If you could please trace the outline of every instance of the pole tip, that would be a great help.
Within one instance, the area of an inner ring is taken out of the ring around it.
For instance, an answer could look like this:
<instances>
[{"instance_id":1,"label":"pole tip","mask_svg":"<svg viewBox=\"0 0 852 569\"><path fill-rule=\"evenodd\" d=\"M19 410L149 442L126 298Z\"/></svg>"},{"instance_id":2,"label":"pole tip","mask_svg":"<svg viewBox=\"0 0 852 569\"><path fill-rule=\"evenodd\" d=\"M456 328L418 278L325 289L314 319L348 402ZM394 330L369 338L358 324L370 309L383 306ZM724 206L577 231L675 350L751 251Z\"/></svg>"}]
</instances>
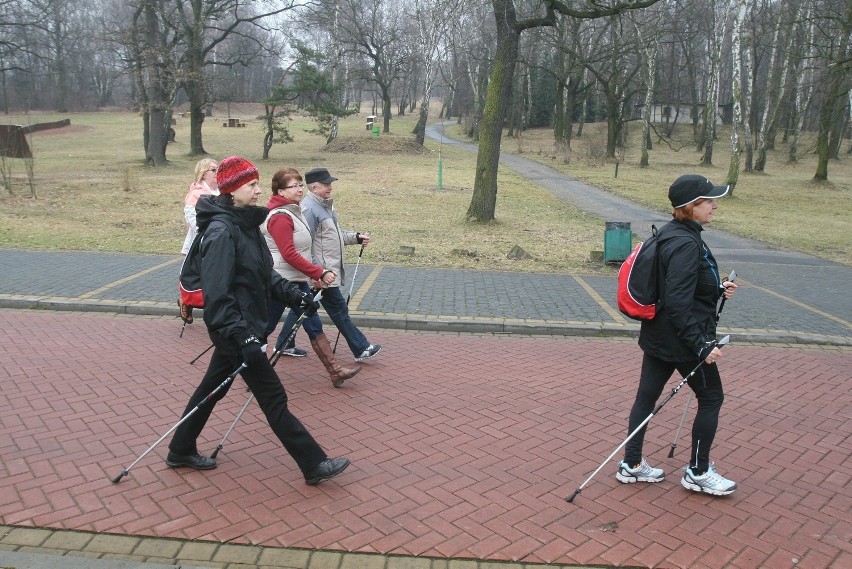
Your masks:
<instances>
[{"instance_id":1,"label":"pole tip","mask_svg":"<svg viewBox=\"0 0 852 569\"><path fill-rule=\"evenodd\" d=\"M119 475L112 479L111 480L112 483L118 483L124 476L128 474L127 470L122 470L122 471Z\"/></svg>"},{"instance_id":2,"label":"pole tip","mask_svg":"<svg viewBox=\"0 0 852 569\"><path fill-rule=\"evenodd\" d=\"M573 503L574 498L582 491L579 488L573 492L570 496L565 499L569 503Z\"/></svg>"}]
</instances>

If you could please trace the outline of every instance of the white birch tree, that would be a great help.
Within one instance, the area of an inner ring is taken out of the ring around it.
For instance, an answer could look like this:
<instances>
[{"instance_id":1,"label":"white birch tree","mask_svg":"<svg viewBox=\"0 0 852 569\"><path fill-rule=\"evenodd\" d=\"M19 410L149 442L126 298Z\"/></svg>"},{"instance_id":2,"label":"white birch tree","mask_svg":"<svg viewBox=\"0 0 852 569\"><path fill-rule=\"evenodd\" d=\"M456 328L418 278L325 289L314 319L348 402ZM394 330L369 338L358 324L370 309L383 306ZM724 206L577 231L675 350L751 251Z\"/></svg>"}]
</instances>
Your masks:
<instances>
[{"instance_id":1,"label":"white birch tree","mask_svg":"<svg viewBox=\"0 0 852 569\"><path fill-rule=\"evenodd\" d=\"M737 183L741 156L740 139L739 132L743 122L741 101L742 97L742 85L741 78L743 71L743 63L741 53L741 44L742 24L747 12L747 0L739 0L739 4L734 14L732 29L731 47L732 57L732 110L733 114L731 140L731 157L726 182L729 186L732 195Z\"/></svg>"},{"instance_id":2,"label":"white birch tree","mask_svg":"<svg viewBox=\"0 0 852 569\"><path fill-rule=\"evenodd\" d=\"M767 159L768 135L776 116L786 89L787 81L792 54L793 28L798 12L797 4L792 4L786 32L786 41L784 46L779 46L779 37L784 19L783 11L778 14L778 19L773 34L772 47L769 65L769 79L762 116L756 128L757 134L757 155L754 167L755 171L764 171ZM775 60L781 50L781 67L777 74L775 71Z\"/></svg>"},{"instance_id":3,"label":"white birch tree","mask_svg":"<svg viewBox=\"0 0 852 569\"><path fill-rule=\"evenodd\" d=\"M641 142L640 168L645 168L649 166L649 149L651 122L651 114L655 85L657 57L660 41L660 26L664 12L653 7L646 10L651 14L648 27L653 30L650 38L646 39L642 32L642 27L637 21L636 13L630 13L629 18L633 25L639 47L640 54L643 59L642 66L642 71L645 84L645 94L642 113L642 120L643 128Z\"/></svg>"},{"instance_id":4,"label":"white birch tree","mask_svg":"<svg viewBox=\"0 0 852 569\"><path fill-rule=\"evenodd\" d=\"M728 0L714 0L708 45L708 54L710 58L710 72L708 80L704 113L704 133L703 142L704 152L702 164L706 166L712 165L713 148L716 137L716 119L717 115L723 42L727 29L727 19L729 4Z\"/></svg>"}]
</instances>

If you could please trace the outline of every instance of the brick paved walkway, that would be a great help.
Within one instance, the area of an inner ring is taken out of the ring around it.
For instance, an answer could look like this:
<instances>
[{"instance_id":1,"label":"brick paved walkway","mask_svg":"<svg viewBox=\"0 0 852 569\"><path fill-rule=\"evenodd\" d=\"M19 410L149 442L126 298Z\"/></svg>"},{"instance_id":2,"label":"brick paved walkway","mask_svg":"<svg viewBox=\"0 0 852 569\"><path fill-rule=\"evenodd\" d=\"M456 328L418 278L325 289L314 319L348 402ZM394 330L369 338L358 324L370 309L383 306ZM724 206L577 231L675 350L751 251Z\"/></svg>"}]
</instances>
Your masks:
<instances>
[{"instance_id":1,"label":"brick paved walkway","mask_svg":"<svg viewBox=\"0 0 852 569\"><path fill-rule=\"evenodd\" d=\"M187 539L211 543L388 555L388 559L472 559L508 562L659 567L852 567L851 486L852 352L848 348L734 344L726 349L721 364L727 395L713 457L722 472L738 481L739 491L723 499L695 495L679 487L688 433L673 460L666 457L686 401L686 392L677 395L650 424L645 451L652 462L666 469L668 481L657 485L620 485L612 478L612 463L570 505L564 500L622 440L641 355L633 340L438 334L369 330L369 338L386 346L381 355L343 389L332 389L314 355L278 363L293 409L331 455L347 454L354 463L341 477L316 487L305 486L293 462L274 439L256 405L251 406L219 455L219 469L202 473L164 467L165 443L145 458L118 485L109 482L173 424L203 371L206 356L193 367L187 362L209 345L202 326L193 326L178 340L179 323L172 317L2 310L0 332L0 525L87 531L138 537ZM213 416L200 440L202 449L211 452L247 397L239 379Z\"/></svg>"}]
</instances>

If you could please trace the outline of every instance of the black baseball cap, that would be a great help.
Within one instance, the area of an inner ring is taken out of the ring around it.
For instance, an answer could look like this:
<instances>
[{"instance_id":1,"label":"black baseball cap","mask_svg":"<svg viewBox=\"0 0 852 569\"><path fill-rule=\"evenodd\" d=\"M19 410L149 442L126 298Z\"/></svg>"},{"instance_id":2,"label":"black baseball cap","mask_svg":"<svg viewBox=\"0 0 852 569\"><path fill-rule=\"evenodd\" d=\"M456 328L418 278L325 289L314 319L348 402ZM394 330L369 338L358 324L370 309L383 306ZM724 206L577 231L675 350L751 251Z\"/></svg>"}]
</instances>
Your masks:
<instances>
[{"instance_id":1,"label":"black baseball cap","mask_svg":"<svg viewBox=\"0 0 852 569\"><path fill-rule=\"evenodd\" d=\"M668 196L673 207L676 208L682 207L699 199L715 199L723 197L729 192L729 185L715 185L706 178L699 175L690 174L679 177L669 188Z\"/></svg>"}]
</instances>

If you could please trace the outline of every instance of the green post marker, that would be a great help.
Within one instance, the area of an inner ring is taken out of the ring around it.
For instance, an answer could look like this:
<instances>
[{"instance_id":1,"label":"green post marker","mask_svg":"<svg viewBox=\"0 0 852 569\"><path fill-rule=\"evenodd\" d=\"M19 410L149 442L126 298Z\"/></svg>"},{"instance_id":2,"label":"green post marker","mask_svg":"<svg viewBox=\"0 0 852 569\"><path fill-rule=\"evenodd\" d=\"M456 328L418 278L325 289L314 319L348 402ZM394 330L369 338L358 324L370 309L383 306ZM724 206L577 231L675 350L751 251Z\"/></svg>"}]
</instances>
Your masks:
<instances>
[{"instance_id":1,"label":"green post marker","mask_svg":"<svg viewBox=\"0 0 852 569\"><path fill-rule=\"evenodd\" d=\"M440 155L438 159L437 183L437 187L438 191L442 191L442 161Z\"/></svg>"}]
</instances>

